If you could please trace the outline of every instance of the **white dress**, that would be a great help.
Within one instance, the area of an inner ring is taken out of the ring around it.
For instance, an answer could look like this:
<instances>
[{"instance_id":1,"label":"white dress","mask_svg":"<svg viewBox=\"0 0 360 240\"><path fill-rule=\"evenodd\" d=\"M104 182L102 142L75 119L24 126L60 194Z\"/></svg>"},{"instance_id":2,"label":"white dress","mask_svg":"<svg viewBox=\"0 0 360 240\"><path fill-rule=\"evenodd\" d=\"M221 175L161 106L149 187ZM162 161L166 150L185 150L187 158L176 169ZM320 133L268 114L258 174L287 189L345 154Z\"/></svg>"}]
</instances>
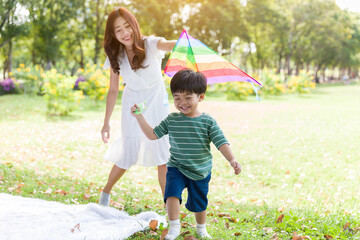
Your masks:
<instances>
[{"instance_id":1,"label":"white dress","mask_svg":"<svg viewBox=\"0 0 360 240\"><path fill-rule=\"evenodd\" d=\"M120 56L120 73L126 85L123 91L122 100L121 134L110 146L106 152L104 158L112 162L117 166L124 169L129 169L132 165L155 166L166 164L169 157L169 142L167 136L157 140L148 140L141 130L137 122L136 118L131 115L130 108L135 104L139 104L145 102L146 109L143 111L143 115L152 127L157 126L169 113L169 104L163 80L161 69L161 63L165 53L157 49L157 42L162 38L150 36L145 39L145 59L142 66L147 66L136 71L132 70L127 56ZM110 63L107 57L103 69L110 69Z\"/></svg>"}]
</instances>

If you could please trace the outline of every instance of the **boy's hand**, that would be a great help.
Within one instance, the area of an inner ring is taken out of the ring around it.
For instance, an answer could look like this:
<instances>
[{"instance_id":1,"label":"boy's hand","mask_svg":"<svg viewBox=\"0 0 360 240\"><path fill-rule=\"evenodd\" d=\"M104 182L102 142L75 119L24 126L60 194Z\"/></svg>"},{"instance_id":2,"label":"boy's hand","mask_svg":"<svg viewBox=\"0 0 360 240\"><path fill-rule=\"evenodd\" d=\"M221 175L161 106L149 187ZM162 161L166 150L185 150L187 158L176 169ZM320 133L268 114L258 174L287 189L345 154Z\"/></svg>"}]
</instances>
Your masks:
<instances>
[{"instance_id":1,"label":"boy's hand","mask_svg":"<svg viewBox=\"0 0 360 240\"><path fill-rule=\"evenodd\" d=\"M138 110L138 108L137 104L133 104L135 105L131 107L131 115L137 118L139 115L141 115L141 114L137 114L134 112Z\"/></svg>"},{"instance_id":2,"label":"boy's hand","mask_svg":"<svg viewBox=\"0 0 360 240\"><path fill-rule=\"evenodd\" d=\"M240 174L241 170L241 167L240 162L239 164L236 160L232 160L231 159L230 164L234 169L236 175Z\"/></svg>"}]
</instances>

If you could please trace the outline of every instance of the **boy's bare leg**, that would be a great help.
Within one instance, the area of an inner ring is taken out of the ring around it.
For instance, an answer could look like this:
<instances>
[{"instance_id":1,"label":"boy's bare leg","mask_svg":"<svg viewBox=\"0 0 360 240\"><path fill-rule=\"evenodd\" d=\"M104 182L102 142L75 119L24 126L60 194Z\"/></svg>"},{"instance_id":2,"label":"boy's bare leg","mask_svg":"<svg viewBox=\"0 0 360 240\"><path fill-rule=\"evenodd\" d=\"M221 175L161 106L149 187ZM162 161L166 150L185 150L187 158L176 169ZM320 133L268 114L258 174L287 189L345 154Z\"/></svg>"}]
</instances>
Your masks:
<instances>
[{"instance_id":1,"label":"boy's bare leg","mask_svg":"<svg viewBox=\"0 0 360 240\"><path fill-rule=\"evenodd\" d=\"M179 219L180 211L180 200L176 197L169 197L168 199L167 197L166 203L168 216L170 221L177 220Z\"/></svg>"},{"instance_id":2,"label":"boy's bare leg","mask_svg":"<svg viewBox=\"0 0 360 240\"><path fill-rule=\"evenodd\" d=\"M195 214L196 222L199 224L205 224L206 220L206 210L202 212L196 212Z\"/></svg>"},{"instance_id":3,"label":"boy's bare leg","mask_svg":"<svg viewBox=\"0 0 360 240\"><path fill-rule=\"evenodd\" d=\"M180 222L179 218L180 212L180 201L178 198L174 197L169 197L168 199L167 197L166 203L167 211L170 222L169 226L170 225L168 233L165 238L165 240L172 240L179 236L180 232Z\"/></svg>"},{"instance_id":4,"label":"boy's bare leg","mask_svg":"<svg viewBox=\"0 0 360 240\"><path fill-rule=\"evenodd\" d=\"M197 224L197 234L203 237L211 238L211 237L208 233L206 227L206 210L202 212L199 212L195 213L195 216Z\"/></svg>"},{"instance_id":5,"label":"boy's bare leg","mask_svg":"<svg viewBox=\"0 0 360 240\"><path fill-rule=\"evenodd\" d=\"M163 165L158 166L158 178L159 184L161 188L162 194L164 197L165 191L166 178L167 168L166 164L165 164Z\"/></svg>"}]
</instances>

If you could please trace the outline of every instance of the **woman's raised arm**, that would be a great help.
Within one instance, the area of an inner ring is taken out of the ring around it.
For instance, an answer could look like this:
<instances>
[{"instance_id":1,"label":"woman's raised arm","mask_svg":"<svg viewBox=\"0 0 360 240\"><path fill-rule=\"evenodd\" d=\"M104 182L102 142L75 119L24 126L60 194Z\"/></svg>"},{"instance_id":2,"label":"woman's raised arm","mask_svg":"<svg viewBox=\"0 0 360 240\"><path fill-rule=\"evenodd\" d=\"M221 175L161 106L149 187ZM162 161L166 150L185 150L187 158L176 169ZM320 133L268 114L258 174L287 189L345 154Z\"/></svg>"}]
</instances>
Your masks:
<instances>
[{"instance_id":1,"label":"woman's raised arm","mask_svg":"<svg viewBox=\"0 0 360 240\"><path fill-rule=\"evenodd\" d=\"M168 52L172 50L176 44L177 40L172 40L160 39L157 44L157 48L160 50Z\"/></svg>"}]
</instances>

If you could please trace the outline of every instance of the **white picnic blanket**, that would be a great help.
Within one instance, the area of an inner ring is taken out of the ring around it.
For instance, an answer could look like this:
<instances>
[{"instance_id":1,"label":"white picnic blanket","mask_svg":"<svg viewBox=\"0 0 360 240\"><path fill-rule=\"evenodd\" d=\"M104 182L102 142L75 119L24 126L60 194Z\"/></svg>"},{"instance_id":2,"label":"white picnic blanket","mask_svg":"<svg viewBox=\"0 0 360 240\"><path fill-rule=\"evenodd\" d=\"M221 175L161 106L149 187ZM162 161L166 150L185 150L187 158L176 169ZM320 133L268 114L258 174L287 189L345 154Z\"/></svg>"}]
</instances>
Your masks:
<instances>
[{"instance_id":1,"label":"white picnic blanket","mask_svg":"<svg viewBox=\"0 0 360 240\"><path fill-rule=\"evenodd\" d=\"M68 205L53 201L49 201L33 198L28 198L2 193L0 193L0 239L9 239L16 240L20 239L35 240L43 240L52 239L50 240L74 239L78 240L83 239L89 240L112 239L124 239L139 231L143 230L149 226L149 222L154 219L158 220L158 224L162 223L166 226L166 217L159 215L155 212L144 212L134 216L130 216L125 212L109 207L103 207L93 203L82 205Z\"/></svg>"}]
</instances>

